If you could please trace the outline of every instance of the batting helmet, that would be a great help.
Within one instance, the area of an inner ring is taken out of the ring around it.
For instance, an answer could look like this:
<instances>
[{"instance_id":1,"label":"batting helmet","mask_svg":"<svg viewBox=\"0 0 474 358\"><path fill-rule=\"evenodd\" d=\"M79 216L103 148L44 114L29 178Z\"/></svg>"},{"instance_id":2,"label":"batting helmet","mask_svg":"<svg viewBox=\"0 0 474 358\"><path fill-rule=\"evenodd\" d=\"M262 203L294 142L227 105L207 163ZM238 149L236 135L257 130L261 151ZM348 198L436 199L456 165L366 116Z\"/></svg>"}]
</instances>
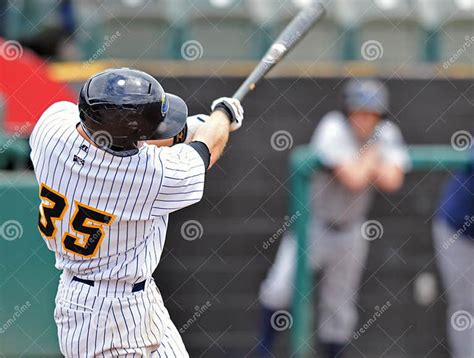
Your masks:
<instances>
[{"instance_id":1,"label":"batting helmet","mask_svg":"<svg viewBox=\"0 0 474 358\"><path fill-rule=\"evenodd\" d=\"M377 113L383 115L388 111L389 101L389 95L387 87L380 81L372 79L351 79L346 83L342 92L342 99L344 110L349 113L351 112L364 111Z\"/></svg>"},{"instance_id":2,"label":"batting helmet","mask_svg":"<svg viewBox=\"0 0 474 358\"><path fill-rule=\"evenodd\" d=\"M178 134L185 126L187 115L187 107L184 101L177 96L165 92L157 80L149 74L138 70L126 68L109 69L88 79L80 91L79 102L80 119L84 130L91 140L103 149L113 154L123 156L136 152L138 141L170 138Z\"/></svg>"}]
</instances>

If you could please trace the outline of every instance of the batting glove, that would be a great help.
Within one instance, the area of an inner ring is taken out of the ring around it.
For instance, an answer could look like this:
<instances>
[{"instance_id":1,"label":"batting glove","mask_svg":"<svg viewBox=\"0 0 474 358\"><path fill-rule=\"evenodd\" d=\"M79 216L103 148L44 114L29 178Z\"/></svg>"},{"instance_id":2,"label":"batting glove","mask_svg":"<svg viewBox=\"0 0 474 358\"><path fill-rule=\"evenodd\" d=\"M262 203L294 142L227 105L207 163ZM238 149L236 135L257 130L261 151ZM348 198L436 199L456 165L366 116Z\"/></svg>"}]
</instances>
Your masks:
<instances>
[{"instance_id":1,"label":"batting glove","mask_svg":"<svg viewBox=\"0 0 474 358\"><path fill-rule=\"evenodd\" d=\"M238 99L227 97L222 97L217 99L213 102L211 106L211 110L214 111L217 109L223 109L228 115L231 122L229 130L232 132L240 128L242 124L244 117L244 110Z\"/></svg>"},{"instance_id":2,"label":"batting glove","mask_svg":"<svg viewBox=\"0 0 474 358\"><path fill-rule=\"evenodd\" d=\"M184 142L186 143L190 143L193 139L197 129L209 119L209 115L201 114L197 114L199 115L195 115L188 117L186 122L187 126L187 133L186 138Z\"/></svg>"}]
</instances>

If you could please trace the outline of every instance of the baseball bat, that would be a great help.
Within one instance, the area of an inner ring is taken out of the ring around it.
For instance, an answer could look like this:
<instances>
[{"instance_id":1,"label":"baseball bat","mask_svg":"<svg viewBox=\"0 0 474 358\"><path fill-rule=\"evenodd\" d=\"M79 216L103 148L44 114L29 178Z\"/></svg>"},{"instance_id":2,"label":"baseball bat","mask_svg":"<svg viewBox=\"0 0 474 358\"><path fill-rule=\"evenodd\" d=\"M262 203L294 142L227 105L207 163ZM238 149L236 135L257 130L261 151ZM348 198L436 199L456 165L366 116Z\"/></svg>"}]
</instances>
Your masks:
<instances>
[{"instance_id":1,"label":"baseball bat","mask_svg":"<svg viewBox=\"0 0 474 358\"><path fill-rule=\"evenodd\" d=\"M320 1L314 1L309 5L302 9L286 27L278 37L251 73L235 93L233 97L242 101L247 94L255 89L257 83L278 63L283 59L310 30L316 22L323 18L325 13L325 9L323 5Z\"/></svg>"}]
</instances>

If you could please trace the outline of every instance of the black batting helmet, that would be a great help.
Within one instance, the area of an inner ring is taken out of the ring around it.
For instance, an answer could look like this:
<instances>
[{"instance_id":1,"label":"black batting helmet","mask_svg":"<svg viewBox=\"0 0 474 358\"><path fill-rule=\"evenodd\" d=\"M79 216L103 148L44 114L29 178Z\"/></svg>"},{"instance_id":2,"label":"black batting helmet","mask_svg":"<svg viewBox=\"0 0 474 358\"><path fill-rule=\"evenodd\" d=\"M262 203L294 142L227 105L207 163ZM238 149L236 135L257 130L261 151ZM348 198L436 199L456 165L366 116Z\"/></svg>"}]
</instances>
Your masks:
<instances>
[{"instance_id":1,"label":"black batting helmet","mask_svg":"<svg viewBox=\"0 0 474 358\"><path fill-rule=\"evenodd\" d=\"M187 107L184 101L179 97L165 92L157 80L149 74L138 70L126 68L109 69L88 79L80 91L79 102L80 119L85 132L101 148L113 154L123 156L136 152L138 141L170 138L178 134L185 126L187 115Z\"/></svg>"}]
</instances>

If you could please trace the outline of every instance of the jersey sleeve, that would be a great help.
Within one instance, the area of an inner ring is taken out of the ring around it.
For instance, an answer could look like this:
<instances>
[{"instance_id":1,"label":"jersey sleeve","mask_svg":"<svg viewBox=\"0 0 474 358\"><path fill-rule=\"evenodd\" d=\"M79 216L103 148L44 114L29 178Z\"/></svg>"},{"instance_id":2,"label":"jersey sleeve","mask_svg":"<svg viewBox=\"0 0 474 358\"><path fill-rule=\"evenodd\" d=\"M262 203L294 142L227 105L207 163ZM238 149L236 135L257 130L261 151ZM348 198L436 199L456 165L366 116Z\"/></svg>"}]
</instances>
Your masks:
<instances>
[{"instance_id":1,"label":"jersey sleeve","mask_svg":"<svg viewBox=\"0 0 474 358\"><path fill-rule=\"evenodd\" d=\"M29 143L32 150L31 154L32 158L37 150L41 138L49 133L51 133L55 126L55 122L59 122L63 123L69 120L79 120L79 115L77 105L71 102L63 101L53 104L44 111L35 125L30 137Z\"/></svg>"},{"instance_id":2,"label":"jersey sleeve","mask_svg":"<svg viewBox=\"0 0 474 358\"><path fill-rule=\"evenodd\" d=\"M203 160L196 150L187 144L179 144L171 147L164 147L160 148L158 156L162 172L162 176L159 191L152 208L151 216L159 216L168 214L196 203L200 201L203 195L205 176L205 166Z\"/></svg>"},{"instance_id":3,"label":"jersey sleeve","mask_svg":"<svg viewBox=\"0 0 474 358\"><path fill-rule=\"evenodd\" d=\"M411 169L411 163L407 148L400 130L397 125L389 121L385 121L380 127L380 140L379 142L382 159L386 162L396 165L406 172Z\"/></svg>"},{"instance_id":4,"label":"jersey sleeve","mask_svg":"<svg viewBox=\"0 0 474 358\"><path fill-rule=\"evenodd\" d=\"M318 155L323 165L333 168L355 158L357 154L357 150L347 122L339 112L331 112L324 117L319 124L316 129L311 140L311 147Z\"/></svg>"}]
</instances>

